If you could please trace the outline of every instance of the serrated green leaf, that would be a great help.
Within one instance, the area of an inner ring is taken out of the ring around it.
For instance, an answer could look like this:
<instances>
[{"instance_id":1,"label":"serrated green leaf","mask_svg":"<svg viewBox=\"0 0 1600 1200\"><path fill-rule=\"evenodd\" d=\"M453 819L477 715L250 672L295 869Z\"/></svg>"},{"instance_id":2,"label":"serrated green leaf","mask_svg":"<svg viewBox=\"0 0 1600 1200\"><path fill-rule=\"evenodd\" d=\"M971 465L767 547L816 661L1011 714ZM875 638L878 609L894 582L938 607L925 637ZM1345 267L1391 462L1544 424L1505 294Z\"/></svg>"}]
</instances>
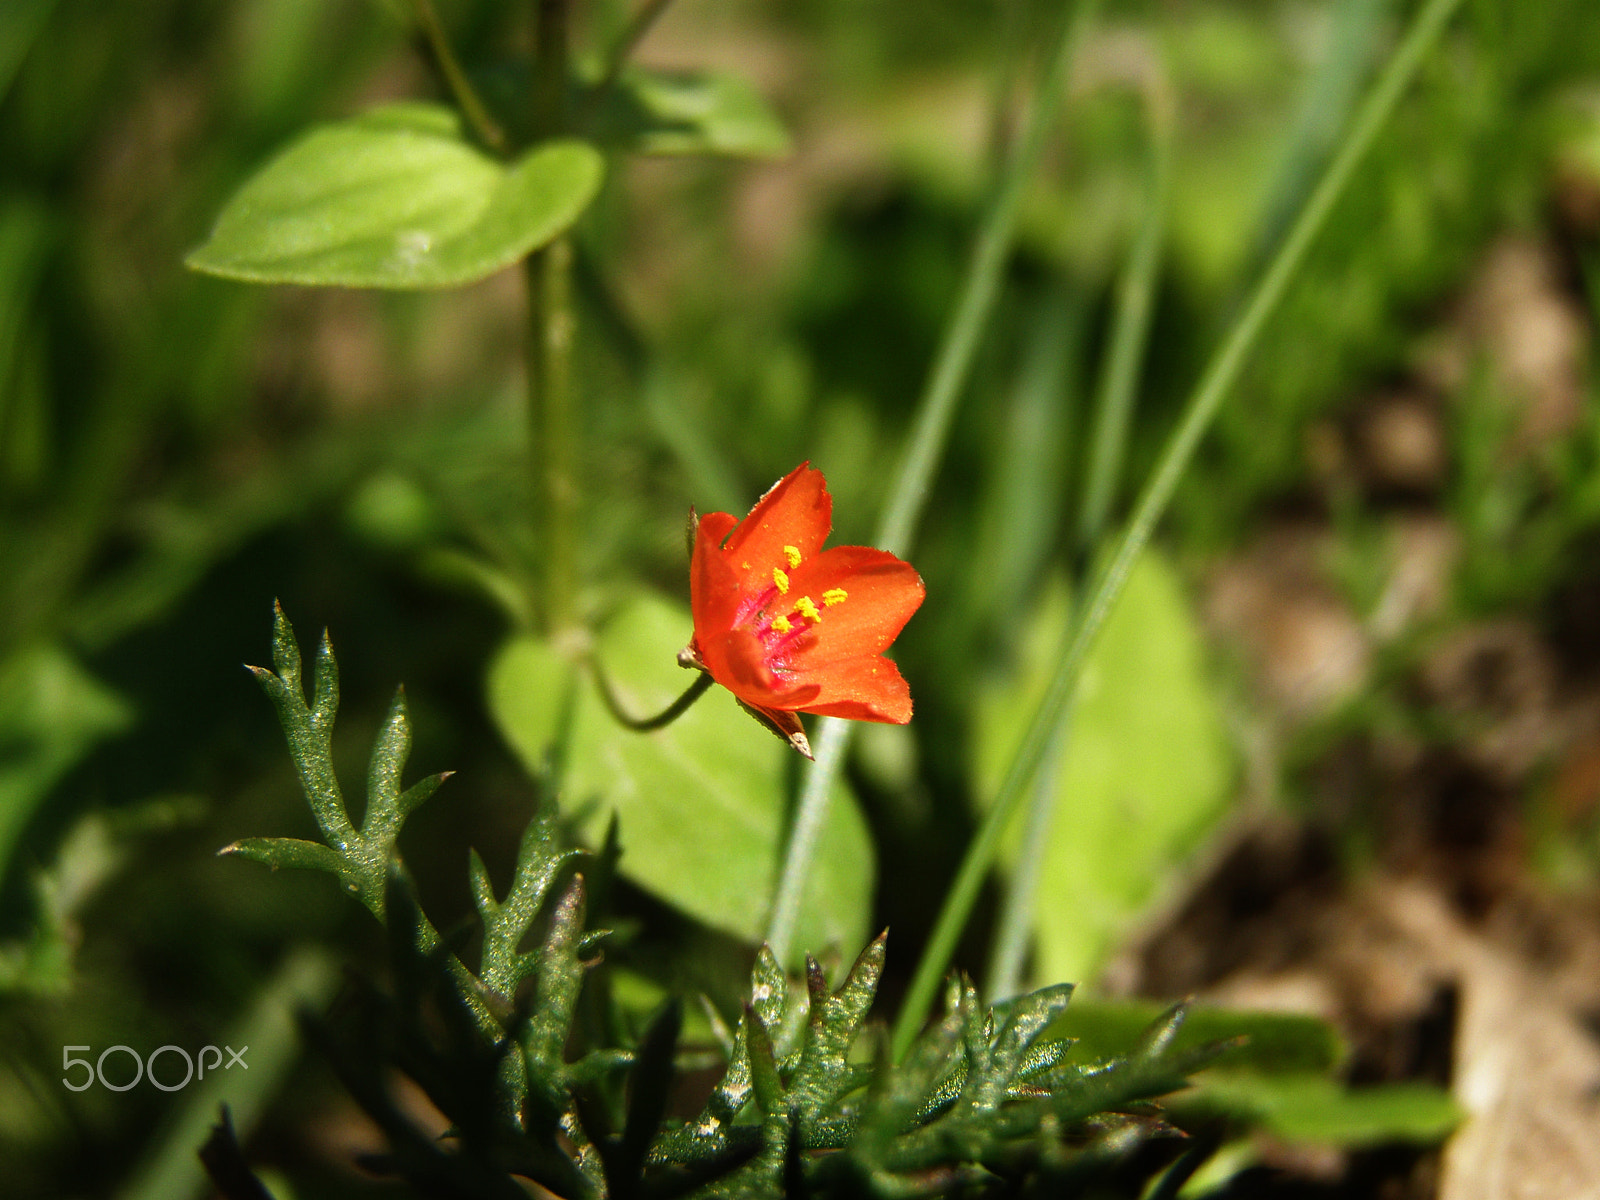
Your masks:
<instances>
[{"instance_id":1,"label":"serrated green leaf","mask_svg":"<svg viewBox=\"0 0 1600 1200\"><path fill-rule=\"evenodd\" d=\"M323 870L344 878L346 874L345 866L337 853L324 844L293 838L256 837L239 840L220 850L219 854L236 856L265 865L275 870L283 868Z\"/></svg>"},{"instance_id":2,"label":"serrated green leaf","mask_svg":"<svg viewBox=\"0 0 1600 1200\"><path fill-rule=\"evenodd\" d=\"M539 1080L557 1111L562 1108L561 1091L565 1076L564 1048L570 1031L585 966L578 953L584 917L584 890L582 877L575 875L551 913L549 929L537 960L535 1001L523 1035L530 1080Z\"/></svg>"},{"instance_id":3,"label":"serrated green leaf","mask_svg":"<svg viewBox=\"0 0 1600 1200\"><path fill-rule=\"evenodd\" d=\"M1200 634L1174 572L1154 553L1142 556L1085 665L1065 758L1057 773L1054 819L1039 881L1036 976L1046 981L1090 979L1124 930L1157 895L1172 870L1194 852L1226 812L1232 768L1225 730L1204 665ZM1069 612L1065 591L1052 591L1024 634L1020 676L992 682L981 691L977 707L976 788L980 796L993 796L1044 687Z\"/></svg>"},{"instance_id":4,"label":"serrated green leaf","mask_svg":"<svg viewBox=\"0 0 1600 1200\"><path fill-rule=\"evenodd\" d=\"M449 107L403 102L313 130L270 161L227 203L208 240L185 260L192 269L249 282L410 289L448 287L474 282L508 266L564 232L585 209L599 187L604 165L598 150L578 140L544 142L508 164L490 157L465 138L459 118Z\"/></svg>"},{"instance_id":5,"label":"serrated green leaf","mask_svg":"<svg viewBox=\"0 0 1600 1200\"><path fill-rule=\"evenodd\" d=\"M1029 1052L1054 1018L1067 1008L1073 991L1073 984L1059 984L1013 1000L1003 1015L993 1014L1000 1019L1000 1027L987 1054L988 1102L998 1104L1010 1097L1013 1083L1025 1068L1032 1065L1036 1071L1044 1066L1038 1059L1030 1060Z\"/></svg>"},{"instance_id":6,"label":"serrated green leaf","mask_svg":"<svg viewBox=\"0 0 1600 1200\"><path fill-rule=\"evenodd\" d=\"M752 970L751 1004L755 1013L769 1029L777 1029L783 1024L787 998L787 977L768 946L763 943L758 952Z\"/></svg>"},{"instance_id":7,"label":"serrated green leaf","mask_svg":"<svg viewBox=\"0 0 1600 1200\"><path fill-rule=\"evenodd\" d=\"M397 832L403 816L399 809L400 783L404 766L409 755L411 736L403 687L397 689L377 736L369 760L367 802L362 832L367 837L389 835Z\"/></svg>"},{"instance_id":8,"label":"serrated green leaf","mask_svg":"<svg viewBox=\"0 0 1600 1200\"><path fill-rule=\"evenodd\" d=\"M486 869L474 850L470 863L472 887L485 932L480 975L483 984L509 999L523 980L536 969L540 957L535 952L521 953L518 949L544 903L547 893L562 869L580 857L582 852L562 849L556 835L556 805L546 801L525 826L512 881L503 902L496 900ZM582 934L572 951L582 958L602 934Z\"/></svg>"},{"instance_id":9,"label":"serrated green leaf","mask_svg":"<svg viewBox=\"0 0 1600 1200\"><path fill-rule=\"evenodd\" d=\"M587 130L595 139L622 150L653 155L710 155L765 158L787 155L791 142L781 122L757 91L739 76L709 71L665 71L631 68L614 81L594 111Z\"/></svg>"},{"instance_id":10,"label":"serrated green leaf","mask_svg":"<svg viewBox=\"0 0 1600 1200\"><path fill-rule=\"evenodd\" d=\"M813 958L807 960L807 979L810 1001L799 1063L790 1084L790 1091L796 1098L801 1119L809 1126L822 1119L836 1101L860 1082L849 1070L848 1055L873 1000L884 963L886 934L880 934L863 950L842 985L830 994L821 970ZM807 1128L808 1145L816 1144L814 1130Z\"/></svg>"},{"instance_id":11,"label":"serrated green leaf","mask_svg":"<svg viewBox=\"0 0 1600 1200\"><path fill-rule=\"evenodd\" d=\"M743 1023L750 1065L752 1089L759 1110L768 1117L786 1113L787 1109L785 1089L780 1078L768 1029L759 1019L753 1019L753 1012L747 1012Z\"/></svg>"},{"instance_id":12,"label":"serrated green leaf","mask_svg":"<svg viewBox=\"0 0 1600 1200\"><path fill-rule=\"evenodd\" d=\"M642 735L617 725L586 678L580 679L562 779L565 811L587 814L581 826L584 837L596 845L611 811L619 816L623 852L618 869L635 883L716 929L754 940L761 935L778 866L785 822L792 751L743 715L730 694L716 687L667 728ZM830 945L860 945L864 940L874 874L871 840L853 797L842 783L836 791L802 912L796 946L820 951ZM599 634L598 652L614 689L631 712L644 716L665 709L693 680L674 660L693 628L686 610L644 594L619 611ZM500 730L530 771L540 772L559 729L570 666L540 639L519 637L504 646L489 670L489 704Z\"/></svg>"},{"instance_id":13,"label":"serrated green leaf","mask_svg":"<svg viewBox=\"0 0 1600 1200\"><path fill-rule=\"evenodd\" d=\"M314 669L313 703L307 707L302 684L302 660L293 629L280 605L274 604L273 656L277 675L260 667L248 667L275 706L306 799L329 846L352 864L367 851L348 816L333 764L331 738L338 702L338 670L328 633L324 631ZM363 880L362 897L375 914L382 911L382 873L387 863L373 863L367 854L369 870Z\"/></svg>"}]
</instances>

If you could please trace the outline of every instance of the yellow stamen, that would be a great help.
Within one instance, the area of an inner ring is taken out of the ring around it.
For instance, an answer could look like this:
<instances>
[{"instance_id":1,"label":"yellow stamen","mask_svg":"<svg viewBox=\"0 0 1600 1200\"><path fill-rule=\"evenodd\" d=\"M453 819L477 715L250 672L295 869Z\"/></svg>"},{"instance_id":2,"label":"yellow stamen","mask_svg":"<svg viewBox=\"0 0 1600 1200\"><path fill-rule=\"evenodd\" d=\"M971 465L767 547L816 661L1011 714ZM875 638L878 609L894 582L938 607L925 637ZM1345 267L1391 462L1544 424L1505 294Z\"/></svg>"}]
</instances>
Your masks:
<instances>
[{"instance_id":1,"label":"yellow stamen","mask_svg":"<svg viewBox=\"0 0 1600 1200\"><path fill-rule=\"evenodd\" d=\"M789 590L789 580L787 574L780 568L774 568L772 577L775 585L780 595L786 595Z\"/></svg>"},{"instance_id":2,"label":"yellow stamen","mask_svg":"<svg viewBox=\"0 0 1600 1200\"><path fill-rule=\"evenodd\" d=\"M842 603L848 598L846 590L839 588L833 588L824 592L823 597L825 607L830 607Z\"/></svg>"},{"instance_id":3,"label":"yellow stamen","mask_svg":"<svg viewBox=\"0 0 1600 1200\"><path fill-rule=\"evenodd\" d=\"M803 596L796 602L794 610L807 620L814 624L821 623L821 617L816 605L809 596Z\"/></svg>"},{"instance_id":4,"label":"yellow stamen","mask_svg":"<svg viewBox=\"0 0 1600 1200\"><path fill-rule=\"evenodd\" d=\"M788 633L792 628L792 624L785 615L779 615L771 622L771 628L780 633Z\"/></svg>"},{"instance_id":5,"label":"yellow stamen","mask_svg":"<svg viewBox=\"0 0 1600 1200\"><path fill-rule=\"evenodd\" d=\"M802 556L797 547L790 545L784 545L783 550L785 555L790 569L792 570L798 567L802 560Z\"/></svg>"}]
</instances>

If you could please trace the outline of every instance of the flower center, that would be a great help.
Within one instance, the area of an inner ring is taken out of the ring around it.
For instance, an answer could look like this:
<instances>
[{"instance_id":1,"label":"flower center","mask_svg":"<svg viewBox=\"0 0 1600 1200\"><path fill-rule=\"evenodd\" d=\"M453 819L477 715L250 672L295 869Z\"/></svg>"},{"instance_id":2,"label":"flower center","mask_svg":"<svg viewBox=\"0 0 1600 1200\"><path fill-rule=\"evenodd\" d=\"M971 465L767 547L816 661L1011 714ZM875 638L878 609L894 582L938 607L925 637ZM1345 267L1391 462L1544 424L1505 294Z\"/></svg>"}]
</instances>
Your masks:
<instances>
[{"instance_id":1,"label":"flower center","mask_svg":"<svg viewBox=\"0 0 1600 1200\"><path fill-rule=\"evenodd\" d=\"M809 595L801 595L785 607L778 602L789 595L791 588L790 572L798 569L804 559L800 550L791 544L781 547L785 564L771 567L770 584L747 596L736 617L735 624L749 628L762 644L764 660L770 669L784 673L790 672L789 656L804 635L823 620L822 610L840 605L848 599L847 591L839 586L823 591L821 606ZM740 564L742 570L750 571L754 569L749 561Z\"/></svg>"}]
</instances>

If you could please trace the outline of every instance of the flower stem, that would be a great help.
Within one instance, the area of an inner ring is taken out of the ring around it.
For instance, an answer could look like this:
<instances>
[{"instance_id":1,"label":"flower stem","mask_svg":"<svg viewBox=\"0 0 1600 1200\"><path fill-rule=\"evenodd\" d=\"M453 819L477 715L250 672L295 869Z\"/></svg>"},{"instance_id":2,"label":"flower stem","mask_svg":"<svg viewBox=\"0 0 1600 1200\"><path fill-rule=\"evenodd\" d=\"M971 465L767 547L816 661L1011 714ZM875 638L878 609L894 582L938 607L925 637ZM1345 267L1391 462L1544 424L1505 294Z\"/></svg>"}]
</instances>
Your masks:
<instances>
[{"instance_id":1,"label":"flower stem","mask_svg":"<svg viewBox=\"0 0 1600 1200\"><path fill-rule=\"evenodd\" d=\"M457 104L476 136L487 146L498 153L504 153L509 147L504 133L494 121L463 70L450 45L430 0L412 0L415 13L439 69Z\"/></svg>"},{"instance_id":2,"label":"flower stem","mask_svg":"<svg viewBox=\"0 0 1600 1200\"><path fill-rule=\"evenodd\" d=\"M1340 149L1216 354L1212 357L1137 504L1109 566L1101 573L1091 600L1070 632L1045 696L952 885L893 1029L891 1053L902 1058L923 1022L1010 818L1015 812L1076 688L1086 653L1172 495L1201 438L1239 374L1245 360L1343 190L1443 28L1462 0L1428 0L1359 112Z\"/></svg>"},{"instance_id":3,"label":"flower stem","mask_svg":"<svg viewBox=\"0 0 1600 1200\"><path fill-rule=\"evenodd\" d=\"M1011 157L986 212L966 270L963 289L919 401L914 428L874 544L906 559L948 438L956 404L967 381L978 344L999 293L1001 277L1011 249L1017 213L1024 187L1034 172L1063 95L1071 60L1099 0L1080 0L1072 17L1063 21L1035 96L1025 136ZM780 963L788 960L811 865L826 819L832 785L854 727L845 719L825 717L818 723L814 763L806 774L771 910L767 942Z\"/></svg>"},{"instance_id":4,"label":"flower stem","mask_svg":"<svg viewBox=\"0 0 1600 1200\"><path fill-rule=\"evenodd\" d=\"M671 704L655 716L647 718L636 718L625 711L597 657L591 657L590 662L597 688L606 707L614 719L626 728L638 732L649 732L669 725L690 708L697 699L707 691L714 681L709 673L701 672L690 686Z\"/></svg>"}]
</instances>

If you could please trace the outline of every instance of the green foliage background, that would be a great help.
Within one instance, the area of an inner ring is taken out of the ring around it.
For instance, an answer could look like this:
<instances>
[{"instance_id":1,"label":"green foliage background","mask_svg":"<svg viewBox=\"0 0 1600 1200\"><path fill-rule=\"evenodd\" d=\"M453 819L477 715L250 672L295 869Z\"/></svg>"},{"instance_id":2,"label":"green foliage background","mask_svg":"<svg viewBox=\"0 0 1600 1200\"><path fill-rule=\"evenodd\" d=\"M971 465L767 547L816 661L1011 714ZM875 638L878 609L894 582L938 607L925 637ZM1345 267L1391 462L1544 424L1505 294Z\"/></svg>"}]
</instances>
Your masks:
<instances>
[{"instance_id":1,"label":"green foliage background","mask_svg":"<svg viewBox=\"0 0 1600 1200\"><path fill-rule=\"evenodd\" d=\"M18 1194L164 1194L157 1159L201 1106L150 1091L64 1093L57 1065L61 1045L198 1046L271 1023L293 997L325 1002L337 984L331 961L380 962L377 927L316 873L257 871L213 854L239 837L314 833L269 713L237 663L265 660L271 601L338 638L347 700L334 758L358 779L396 683L409 689L418 771L459 773L400 838L423 905L442 931L470 915L469 847L503 880L534 805L538 750L508 727L507 711L560 672L504 688L534 561L521 417L521 302L510 273L455 291L403 294L244 286L182 269L242 181L304 130L397 99L442 99L396 3L14 0L0 7L0 1157ZM583 605L601 629L648 628L616 645L617 670L654 698L649 651L686 593L681 521L688 504L738 513L803 458L828 472L840 543L867 541L951 301L993 164L989 98L1016 86L996 65L1038 36L1036 5L1016 4L682 3L647 44L647 59L747 79L719 136L777 153L786 128L791 156L763 164L698 157L613 161L576 233ZM1104 5L1103 79L1073 97L1025 208L1021 238L914 557L931 599L896 647L918 704L910 729L869 729L852 757L817 950L852 956L869 930L892 927L890 972L907 971L989 792L991 744L1015 739L1027 714L987 700L1030 672L1029 629L1049 619L1049 582L1082 556L1069 534L1085 468L1087 409L1119 267L1135 234L1147 144L1138 89L1159 75L1177 120L1169 228L1128 478L1141 478L1190 383L1412 4L1118 0ZM1145 696L1192 735L1195 764L1166 795L1140 880L1084 879L1084 863L1047 867L1046 898L1111 897L1096 914L1071 910L1045 961L1089 973L1224 812L1232 750L1188 590L1209 555L1242 542L1268 512L1307 501L1307 425L1411 364L1416 339L1498 233L1543 228L1557 163L1593 161L1600 33L1586 0L1471 0L1322 237L1185 486L1161 551L1157 627L1175 657L1106 661L1128 706ZM714 734L751 758L760 828L717 897L659 843L626 854L614 901L630 933L616 959L647 1004L666 986L704 991L729 1012L742 992L795 764L730 708ZM1568 577L1597 517L1593 444L1577 442L1510 498L1511 519L1468 527L1473 604L1522 603ZM341 1110L327 1070L300 1062L288 1029L255 1042L262 1069L230 1103L260 1122L278 1164L314 1160L294 1195L336 1194L344 1185L305 1133ZM524 14L486 0L439 1L450 35L492 96L497 65L526 40ZM598 713L579 713L597 743L566 811L571 835L601 836L606 791L645 766L614 766ZM1119 795L1117 714L1088 712L1082 732ZM635 827L671 834L690 787L651 792ZM597 126L611 145L681 152L614 113ZM580 32L597 44L622 24L622 5L596 3ZM1528 574L1507 582L1489 568L1531 547ZM1464 485L1469 500L1504 484L1489 470ZM962 950L973 967L985 957L981 929Z\"/></svg>"}]
</instances>

